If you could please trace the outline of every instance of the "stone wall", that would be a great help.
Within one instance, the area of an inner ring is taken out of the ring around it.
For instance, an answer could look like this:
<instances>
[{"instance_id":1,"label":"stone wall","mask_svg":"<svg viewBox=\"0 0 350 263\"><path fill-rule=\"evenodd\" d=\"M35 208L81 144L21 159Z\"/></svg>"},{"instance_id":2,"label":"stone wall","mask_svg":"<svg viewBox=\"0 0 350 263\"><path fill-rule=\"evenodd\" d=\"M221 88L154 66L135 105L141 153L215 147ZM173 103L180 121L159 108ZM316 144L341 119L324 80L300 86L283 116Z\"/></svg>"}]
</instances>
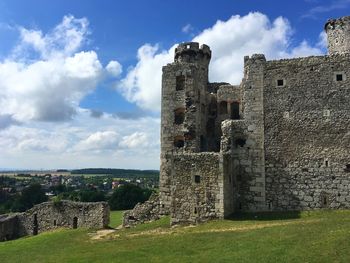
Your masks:
<instances>
[{"instance_id":1,"label":"stone wall","mask_svg":"<svg viewBox=\"0 0 350 263\"><path fill-rule=\"evenodd\" d=\"M192 223L204 222L210 219L219 218L224 218L223 181L222 169L220 166L220 153L200 153L184 154L186 153L174 156L174 168L171 188L172 188L171 220L171 224Z\"/></svg>"},{"instance_id":2,"label":"stone wall","mask_svg":"<svg viewBox=\"0 0 350 263\"><path fill-rule=\"evenodd\" d=\"M326 208L350 207L350 187L349 183L350 175L346 167L350 167L350 117L350 54L314 57L267 62L264 84L265 151L266 167L266 182L267 202L269 209L278 210ZM284 84L280 86L276 85L278 80L283 80ZM341 80L336 78L338 74L342 75Z\"/></svg>"},{"instance_id":3,"label":"stone wall","mask_svg":"<svg viewBox=\"0 0 350 263\"><path fill-rule=\"evenodd\" d=\"M255 54L250 57L244 57L244 77L241 84L243 93L242 104L244 125L246 129L244 132L245 138L240 138L235 135L236 131L232 130L233 139L237 148L233 152L236 162L244 172L241 176L240 185L240 208L244 211L260 211L266 209L265 167L264 126L264 96L263 92L266 60L265 56L260 54ZM238 134L242 133L239 128Z\"/></svg>"},{"instance_id":4,"label":"stone wall","mask_svg":"<svg viewBox=\"0 0 350 263\"><path fill-rule=\"evenodd\" d=\"M0 218L0 237L8 237L15 238L30 235L36 235L43 232L58 228L78 228L82 227L91 228L104 228L108 226L109 222L109 205L105 202L88 203L65 201L61 201L59 202L47 202L39 204L30 209L25 212L16 214L13 216L8 217L2 222Z\"/></svg>"},{"instance_id":5,"label":"stone wall","mask_svg":"<svg viewBox=\"0 0 350 263\"><path fill-rule=\"evenodd\" d=\"M0 215L0 242L3 241L11 240L16 238L19 236L18 229L18 219L16 215L16 214L12 215Z\"/></svg>"},{"instance_id":6,"label":"stone wall","mask_svg":"<svg viewBox=\"0 0 350 263\"><path fill-rule=\"evenodd\" d=\"M150 222L158 219L163 215L162 210L164 204L161 205L160 202L159 194L154 193L150 196L149 200L143 203L139 203L131 210L124 212L123 219L123 227L131 227L141 223Z\"/></svg>"}]
</instances>

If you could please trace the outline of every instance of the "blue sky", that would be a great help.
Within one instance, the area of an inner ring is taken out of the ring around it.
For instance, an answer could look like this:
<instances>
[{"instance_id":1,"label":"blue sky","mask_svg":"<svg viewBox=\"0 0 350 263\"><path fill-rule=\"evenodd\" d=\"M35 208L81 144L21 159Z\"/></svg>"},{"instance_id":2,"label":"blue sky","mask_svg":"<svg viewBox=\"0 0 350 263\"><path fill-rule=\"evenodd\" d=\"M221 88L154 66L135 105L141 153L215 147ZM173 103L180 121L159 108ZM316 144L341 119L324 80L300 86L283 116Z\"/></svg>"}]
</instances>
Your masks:
<instances>
[{"instance_id":1,"label":"blue sky","mask_svg":"<svg viewBox=\"0 0 350 263\"><path fill-rule=\"evenodd\" d=\"M172 60L175 43L193 40L210 45L213 53L210 69L210 80L239 83L242 76L243 56L255 53L265 53L268 59L274 59L326 54L326 41L323 26L327 19L350 15L350 0L305 0L283 1L262 0L240 1L168 1L164 0L134 1L38 0L25 1L13 0L0 0L0 148L0 168L31 169L99 167L159 169L159 127L161 67Z\"/></svg>"}]
</instances>

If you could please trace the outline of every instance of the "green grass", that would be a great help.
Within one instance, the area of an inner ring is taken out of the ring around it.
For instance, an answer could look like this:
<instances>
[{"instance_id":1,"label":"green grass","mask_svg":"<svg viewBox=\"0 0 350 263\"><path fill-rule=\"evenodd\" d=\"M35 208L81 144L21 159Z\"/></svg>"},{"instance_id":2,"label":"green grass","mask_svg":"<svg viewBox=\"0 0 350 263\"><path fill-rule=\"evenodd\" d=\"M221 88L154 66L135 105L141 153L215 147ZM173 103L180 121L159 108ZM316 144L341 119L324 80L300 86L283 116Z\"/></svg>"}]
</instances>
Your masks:
<instances>
[{"instance_id":1,"label":"green grass","mask_svg":"<svg viewBox=\"0 0 350 263\"><path fill-rule=\"evenodd\" d=\"M124 211L111 211L110 214L110 227L115 228L122 224L122 220Z\"/></svg>"},{"instance_id":2,"label":"green grass","mask_svg":"<svg viewBox=\"0 0 350 263\"><path fill-rule=\"evenodd\" d=\"M350 210L340 210L338 211L323 211L277 214L250 214L237 217L230 220L213 221L193 227L169 228L169 218L165 217L158 221L128 229L119 230L101 240L91 241L92 231L84 229L70 230L60 230L12 241L0 243L0 262L182 262L318 262L350 262ZM121 212L112 212L111 226L117 226L121 221Z\"/></svg>"}]
</instances>

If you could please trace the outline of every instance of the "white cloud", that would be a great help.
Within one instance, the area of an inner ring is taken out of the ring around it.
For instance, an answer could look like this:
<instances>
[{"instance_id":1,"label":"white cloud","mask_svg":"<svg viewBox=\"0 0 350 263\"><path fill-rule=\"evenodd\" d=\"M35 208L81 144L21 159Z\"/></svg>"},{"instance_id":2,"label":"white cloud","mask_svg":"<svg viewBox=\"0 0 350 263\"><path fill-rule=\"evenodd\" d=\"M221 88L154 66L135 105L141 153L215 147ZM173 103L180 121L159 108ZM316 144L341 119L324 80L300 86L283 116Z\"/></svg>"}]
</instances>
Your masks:
<instances>
[{"instance_id":1,"label":"white cloud","mask_svg":"<svg viewBox=\"0 0 350 263\"><path fill-rule=\"evenodd\" d=\"M319 36L319 40L317 44L318 47L324 50L326 50L328 45L327 35L325 31L322 31Z\"/></svg>"},{"instance_id":2,"label":"white cloud","mask_svg":"<svg viewBox=\"0 0 350 263\"><path fill-rule=\"evenodd\" d=\"M8 62L0 63L0 113L5 114L10 114L16 119L20 121L36 120L51 121L58 121L70 119L76 113L76 108L83 97L94 90L101 75L102 67L95 52L92 51L88 52L80 52L70 57L60 59L42 60L29 64L29 65L17 62Z\"/></svg>"},{"instance_id":3,"label":"white cloud","mask_svg":"<svg viewBox=\"0 0 350 263\"><path fill-rule=\"evenodd\" d=\"M80 49L87 40L88 30L88 20L84 18L78 19L71 16L65 16L60 24L46 34L39 30L20 29L21 40L10 57L0 63L0 115L8 114L17 121L24 122L32 120L47 121L60 121L69 120L75 115L80 102L87 94L91 93L102 80L105 70L102 66L95 51L81 51ZM108 64L106 71L116 72L119 62L113 61ZM29 59L27 54L34 58Z\"/></svg>"},{"instance_id":4,"label":"white cloud","mask_svg":"<svg viewBox=\"0 0 350 263\"><path fill-rule=\"evenodd\" d=\"M106 68L107 72L112 76L114 77L118 77L122 72L122 65L117 61L111 61L107 64Z\"/></svg>"},{"instance_id":5,"label":"white cloud","mask_svg":"<svg viewBox=\"0 0 350 263\"><path fill-rule=\"evenodd\" d=\"M1 150L0 167L6 167L32 169L42 169L93 167L111 167L153 169L159 168L159 134L160 122L158 118L145 117L135 120L127 120L115 118L111 115L106 113L98 119L90 116L90 110L78 109L76 118L69 122L52 123L36 122L31 122L21 126L11 126L5 129L0 130L0 146Z\"/></svg>"},{"instance_id":6,"label":"white cloud","mask_svg":"<svg viewBox=\"0 0 350 263\"><path fill-rule=\"evenodd\" d=\"M194 28L193 27L191 24L187 24L183 27L182 28L182 32L184 33L188 33L192 32Z\"/></svg>"},{"instance_id":7,"label":"white cloud","mask_svg":"<svg viewBox=\"0 0 350 263\"><path fill-rule=\"evenodd\" d=\"M38 52L41 58L48 59L54 57L69 56L75 53L82 45L86 41L86 37L89 32L88 29L88 20L85 18L78 19L71 15L63 16L63 20L51 31L44 35L40 30L25 29L27 28L20 27L21 43L16 49L17 55L23 56L23 52L26 52L28 48L31 48Z\"/></svg>"},{"instance_id":8,"label":"white cloud","mask_svg":"<svg viewBox=\"0 0 350 263\"><path fill-rule=\"evenodd\" d=\"M211 60L209 77L210 81L229 82L233 84L238 84L241 80L243 73L243 56L257 53L262 53L266 55L267 59L276 59L286 57L297 57L301 56L322 54L323 50L317 46L315 47L304 41L294 48L290 48L290 42L293 31L287 19L280 17L271 22L267 16L260 13L256 12L243 16L236 15L225 21L218 21L211 27L204 30L192 40L197 42L208 44L211 48L213 56ZM168 50L159 50L158 45L145 44L138 49L138 62L135 67L131 68L126 77L119 83L119 89L127 100L135 103L144 109L156 111L160 111L161 81L161 68L168 63L172 62L174 53L175 45Z\"/></svg>"},{"instance_id":9,"label":"white cloud","mask_svg":"<svg viewBox=\"0 0 350 263\"><path fill-rule=\"evenodd\" d=\"M123 137L121 143L120 141L120 145L121 147L132 148L141 148L145 147L149 145L148 140L149 142L149 139L145 133L141 132L136 132L132 134L127 136L125 136Z\"/></svg>"},{"instance_id":10,"label":"white cloud","mask_svg":"<svg viewBox=\"0 0 350 263\"><path fill-rule=\"evenodd\" d=\"M160 91L162 67L171 61L175 47L174 45L169 51L164 51L157 53L159 49L158 45L153 46L149 44L146 44L138 49L138 62L136 66L130 69L126 77L122 79L118 88L126 99L145 109L149 109L155 111L160 111Z\"/></svg>"},{"instance_id":11,"label":"white cloud","mask_svg":"<svg viewBox=\"0 0 350 263\"><path fill-rule=\"evenodd\" d=\"M117 148L117 145L119 141L119 135L114 131L99 131L90 135L85 139L80 142L77 146L78 151L79 150L104 150L108 149L112 150Z\"/></svg>"}]
</instances>

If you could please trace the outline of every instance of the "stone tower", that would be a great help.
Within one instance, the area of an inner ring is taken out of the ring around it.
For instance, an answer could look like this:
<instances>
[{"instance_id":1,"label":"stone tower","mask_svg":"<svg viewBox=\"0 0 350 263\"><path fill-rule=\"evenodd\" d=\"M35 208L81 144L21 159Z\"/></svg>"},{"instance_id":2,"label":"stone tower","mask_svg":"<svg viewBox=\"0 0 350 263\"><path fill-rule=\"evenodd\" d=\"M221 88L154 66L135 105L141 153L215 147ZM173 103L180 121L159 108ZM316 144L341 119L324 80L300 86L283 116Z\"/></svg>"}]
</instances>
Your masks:
<instances>
[{"instance_id":1,"label":"stone tower","mask_svg":"<svg viewBox=\"0 0 350 263\"><path fill-rule=\"evenodd\" d=\"M166 214L170 205L170 182L172 162L172 156L174 152L199 152L205 145L203 132L206 124L205 116L206 106L206 89L208 81L208 67L211 56L211 51L209 47L205 45L199 46L198 42L181 43L175 50L174 62L163 67L162 86L162 102L161 125L161 158L160 181L161 205Z\"/></svg>"},{"instance_id":2,"label":"stone tower","mask_svg":"<svg viewBox=\"0 0 350 263\"><path fill-rule=\"evenodd\" d=\"M325 25L325 30L327 34L329 55L339 54L350 53L350 16L345 16L347 17L342 17L338 19L329 19Z\"/></svg>"}]
</instances>

